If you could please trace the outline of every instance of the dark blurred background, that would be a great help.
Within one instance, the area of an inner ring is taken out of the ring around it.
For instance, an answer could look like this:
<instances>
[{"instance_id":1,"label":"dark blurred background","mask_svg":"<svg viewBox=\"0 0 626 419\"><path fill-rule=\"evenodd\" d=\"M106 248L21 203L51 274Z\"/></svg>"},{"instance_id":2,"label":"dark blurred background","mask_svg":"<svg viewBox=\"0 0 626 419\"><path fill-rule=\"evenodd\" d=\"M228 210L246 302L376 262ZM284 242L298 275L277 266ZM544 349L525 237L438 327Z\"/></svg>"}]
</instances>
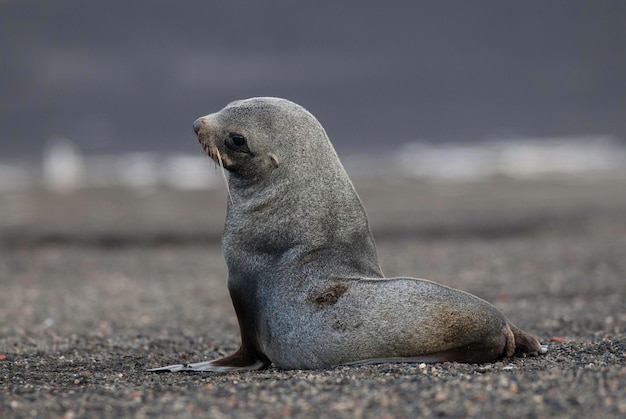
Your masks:
<instances>
[{"instance_id":1,"label":"dark blurred background","mask_svg":"<svg viewBox=\"0 0 626 419\"><path fill-rule=\"evenodd\" d=\"M472 142L497 139L599 135L626 139L626 1L603 1L375 1L309 2L279 1L137 1L34 0L28 1L0 1L0 126L1 158L40 155L46 141L55 136L69 138L85 154L111 154L135 151L164 152L198 152L190 124L198 116L213 112L235 99L262 95L281 96L302 104L320 119L341 155L373 153L414 141L441 142Z\"/></svg>"}]
</instances>

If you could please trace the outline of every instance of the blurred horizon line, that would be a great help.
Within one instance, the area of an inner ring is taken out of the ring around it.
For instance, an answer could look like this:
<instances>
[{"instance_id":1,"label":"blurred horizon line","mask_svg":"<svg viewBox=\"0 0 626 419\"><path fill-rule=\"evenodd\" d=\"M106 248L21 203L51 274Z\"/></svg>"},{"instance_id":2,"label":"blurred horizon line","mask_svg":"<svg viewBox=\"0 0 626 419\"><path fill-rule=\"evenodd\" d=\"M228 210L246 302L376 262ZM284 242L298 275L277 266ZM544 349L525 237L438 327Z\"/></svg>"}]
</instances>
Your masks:
<instances>
[{"instance_id":1,"label":"blurred horizon line","mask_svg":"<svg viewBox=\"0 0 626 419\"><path fill-rule=\"evenodd\" d=\"M495 139L469 143L456 142L438 143L423 141L410 142L394 151L385 153L351 154L341 153L341 160L349 175L354 178L389 177L412 178L418 180L464 182L500 177L515 179L528 179L569 178L587 175L626 176L626 143L617 137L602 135L587 136ZM0 158L0 193L37 188L43 188L62 193L79 189L116 187L143 190L165 187L182 190L216 189L223 182L217 166L201 153L130 152L106 155L82 154L75 143L65 138L56 137L49 140L41 158Z\"/></svg>"}]
</instances>

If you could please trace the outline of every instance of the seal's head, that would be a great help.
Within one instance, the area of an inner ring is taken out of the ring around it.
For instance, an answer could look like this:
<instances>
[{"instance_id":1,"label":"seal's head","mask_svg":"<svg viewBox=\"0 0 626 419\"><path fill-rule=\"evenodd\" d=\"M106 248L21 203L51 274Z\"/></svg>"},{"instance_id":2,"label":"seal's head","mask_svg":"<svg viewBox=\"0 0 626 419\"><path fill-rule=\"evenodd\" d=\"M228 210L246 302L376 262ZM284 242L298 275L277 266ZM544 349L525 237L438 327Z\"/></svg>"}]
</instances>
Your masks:
<instances>
[{"instance_id":1,"label":"seal's head","mask_svg":"<svg viewBox=\"0 0 626 419\"><path fill-rule=\"evenodd\" d=\"M336 156L322 126L310 113L300 106L284 99L265 97L260 97L232 102L219 112L200 117L192 124L203 150L217 163L221 165L233 175L239 177L254 177L265 176L268 172L285 164L289 166L306 164L312 166L321 162L303 161L311 156L315 161L315 157L329 160L323 156L330 152L334 159Z\"/></svg>"}]
</instances>

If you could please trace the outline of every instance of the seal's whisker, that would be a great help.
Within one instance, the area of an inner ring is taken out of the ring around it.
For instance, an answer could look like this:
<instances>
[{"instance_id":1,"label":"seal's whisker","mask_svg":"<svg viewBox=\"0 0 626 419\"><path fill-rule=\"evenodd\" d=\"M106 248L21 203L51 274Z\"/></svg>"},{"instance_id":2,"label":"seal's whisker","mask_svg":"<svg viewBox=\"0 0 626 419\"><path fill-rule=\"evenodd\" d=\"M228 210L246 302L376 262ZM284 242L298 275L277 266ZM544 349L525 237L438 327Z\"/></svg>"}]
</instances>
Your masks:
<instances>
[{"instance_id":1,"label":"seal's whisker","mask_svg":"<svg viewBox=\"0 0 626 419\"><path fill-rule=\"evenodd\" d=\"M223 179L224 179L227 191L231 204L234 204L230 190L227 177L226 176L224 167L220 152L216 147L214 150L220 167Z\"/></svg>"}]
</instances>

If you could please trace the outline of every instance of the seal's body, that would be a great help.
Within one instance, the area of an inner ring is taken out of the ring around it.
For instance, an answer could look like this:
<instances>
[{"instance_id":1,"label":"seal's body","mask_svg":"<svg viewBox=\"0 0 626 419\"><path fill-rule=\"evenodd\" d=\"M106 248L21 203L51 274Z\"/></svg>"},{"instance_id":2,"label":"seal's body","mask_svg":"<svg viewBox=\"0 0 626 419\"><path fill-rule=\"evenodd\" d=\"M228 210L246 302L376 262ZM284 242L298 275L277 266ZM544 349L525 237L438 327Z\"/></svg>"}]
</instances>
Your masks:
<instances>
[{"instance_id":1,"label":"seal's body","mask_svg":"<svg viewBox=\"0 0 626 419\"><path fill-rule=\"evenodd\" d=\"M194 129L204 150L229 172L230 195L223 239L223 249L229 272L228 286L240 326L242 342L240 349L231 356L213 361L168 366L154 370L214 370L258 369L273 364L280 368L316 369L338 365L396 361L419 362L487 362L515 355L543 352L537 339L514 327L494 306L470 294L424 280L409 278L385 278L379 266L375 247L365 211L322 126L307 110L287 100L274 98L254 98L232 103L219 112L195 120Z\"/></svg>"}]
</instances>

